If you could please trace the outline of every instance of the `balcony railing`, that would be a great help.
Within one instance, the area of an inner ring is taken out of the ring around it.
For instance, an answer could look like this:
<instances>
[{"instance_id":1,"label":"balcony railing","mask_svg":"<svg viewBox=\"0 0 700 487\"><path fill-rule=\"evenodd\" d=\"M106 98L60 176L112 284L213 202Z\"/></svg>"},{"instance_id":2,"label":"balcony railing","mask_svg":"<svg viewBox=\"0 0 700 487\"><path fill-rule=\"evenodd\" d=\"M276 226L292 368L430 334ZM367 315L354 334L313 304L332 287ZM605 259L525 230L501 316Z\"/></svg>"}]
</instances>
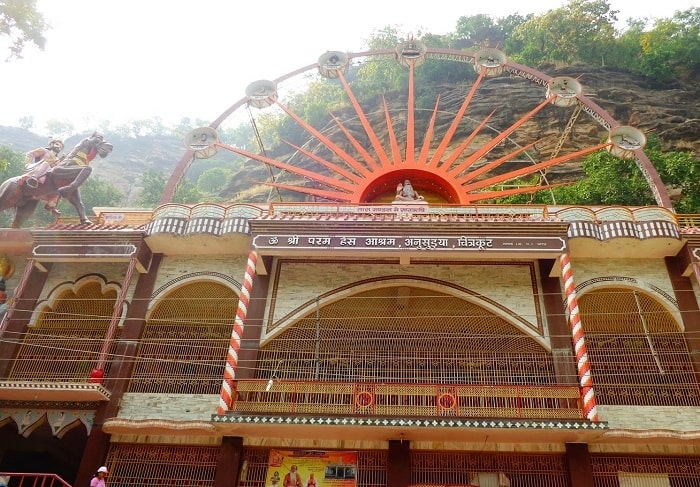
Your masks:
<instances>
[{"instance_id":1,"label":"balcony railing","mask_svg":"<svg viewBox=\"0 0 700 487\"><path fill-rule=\"evenodd\" d=\"M232 406L231 412L250 414L294 414L351 415L393 417L451 417L470 418L583 419L578 386L472 385L406 384L400 383L382 384L319 382L274 381L270 387L267 380L238 380L237 385L238 398Z\"/></svg>"},{"instance_id":2,"label":"balcony railing","mask_svg":"<svg viewBox=\"0 0 700 487\"><path fill-rule=\"evenodd\" d=\"M27 473L5 472L0 472L0 487L72 487L59 476L55 474L45 473Z\"/></svg>"}]
</instances>

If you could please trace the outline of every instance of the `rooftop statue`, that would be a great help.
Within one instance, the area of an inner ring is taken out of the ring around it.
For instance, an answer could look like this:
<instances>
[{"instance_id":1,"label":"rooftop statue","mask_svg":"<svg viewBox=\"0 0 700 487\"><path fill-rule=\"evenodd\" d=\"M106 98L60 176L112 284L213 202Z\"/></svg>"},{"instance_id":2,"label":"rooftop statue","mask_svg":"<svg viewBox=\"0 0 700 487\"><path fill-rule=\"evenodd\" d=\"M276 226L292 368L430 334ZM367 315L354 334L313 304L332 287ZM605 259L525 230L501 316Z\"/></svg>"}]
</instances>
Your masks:
<instances>
[{"instance_id":1,"label":"rooftop statue","mask_svg":"<svg viewBox=\"0 0 700 487\"><path fill-rule=\"evenodd\" d=\"M63 141L56 139L52 139L46 147L40 147L26 153L25 156L25 180L20 180L20 184L25 184L32 188L37 188L40 181L44 181L46 173L60 162L65 155L59 155L64 147ZM44 208L58 216L60 213L57 208L58 201L60 197L57 193L54 197L47 196L44 200L46 201Z\"/></svg>"},{"instance_id":2,"label":"rooftop statue","mask_svg":"<svg viewBox=\"0 0 700 487\"><path fill-rule=\"evenodd\" d=\"M410 181L411 180L406 179L403 183L399 183L396 190L396 196L393 202L424 202L424 197L418 194L418 192L414 190Z\"/></svg>"},{"instance_id":3,"label":"rooftop statue","mask_svg":"<svg viewBox=\"0 0 700 487\"><path fill-rule=\"evenodd\" d=\"M42 167L40 171L32 165L27 174L11 178L3 182L0 186L0 212L14 207L15 213L11 228L19 228L33 213L40 200L48 202L47 209L52 211L60 195L69 201L77 211L81 223L91 223L85 213L85 208L81 198L79 188L87 179L93 170L89 164L97 156L104 158L111 153L113 148L112 144L105 142L101 134L94 132L92 135L80 141L69 153L50 168Z\"/></svg>"}]
</instances>

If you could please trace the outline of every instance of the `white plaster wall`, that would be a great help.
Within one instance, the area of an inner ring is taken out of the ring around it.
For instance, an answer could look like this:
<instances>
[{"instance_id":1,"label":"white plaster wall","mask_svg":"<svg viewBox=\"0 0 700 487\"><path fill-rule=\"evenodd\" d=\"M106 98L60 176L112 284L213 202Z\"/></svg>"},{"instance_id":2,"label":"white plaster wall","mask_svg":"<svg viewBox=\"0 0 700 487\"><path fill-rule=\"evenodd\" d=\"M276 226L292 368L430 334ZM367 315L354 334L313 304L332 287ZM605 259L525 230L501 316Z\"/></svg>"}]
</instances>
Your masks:
<instances>
[{"instance_id":1,"label":"white plaster wall","mask_svg":"<svg viewBox=\"0 0 700 487\"><path fill-rule=\"evenodd\" d=\"M421 276L456 284L473 292L484 296L514 311L536 328L536 318L535 297L533 296L531 266L521 263L490 265L467 264L463 265L437 264L426 265L416 264L407 266L393 265L380 265L369 263L345 263L341 262L327 263L294 262L282 264L278 280L273 274L271 281L271 288L277 282L275 309L271 311L270 306L266 311L266 322L272 312L273 323L279 320L305 302L312 301L318 296L334 289L366 279L384 276ZM434 286L426 282L417 282L412 285L425 286ZM270 296L274 290L270 288Z\"/></svg>"},{"instance_id":2,"label":"white plaster wall","mask_svg":"<svg viewBox=\"0 0 700 487\"><path fill-rule=\"evenodd\" d=\"M182 256L164 257L159 268L154 290L158 289L172 280L189 274L201 272L209 272L222 274L231 278L240 284L243 280L247 261L247 256L227 256L223 257L211 256L205 256L199 257L190 255L188 256ZM238 292L239 288L234 290ZM196 252L195 248L192 252Z\"/></svg>"},{"instance_id":3,"label":"white plaster wall","mask_svg":"<svg viewBox=\"0 0 700 487\"><path fill-rule=\"evenodd\" d=\"M120 402L118 418L123 419L138 420L155 419L181 421L211 421L211 415L216 413L220 397L218 394L173 394L151 393L125 393Z\"/></svg>"},{"instance_id":4,"label":"white plaster wall","mask_svg":"<svg viewBox=\"0 0 700 487\"><path fill-rule=\"evenodd\" d=\"M122 284L128 267L127 261L122 263L54 263L52 268L49 273L41 295L40 300L47 299L51 291L61 284L72 283L78 280L87 274L96 274L102 276L106 279L106 283L116 283L120 288ZM138 278L138 272L134 271L129 291L126 300L130 300Z\"/></svg>"},{"instance_id":5,"label":"white plaster wall","mask_svg":"<svg viewBox=\"0 0 700 487\"><path fill-rule=\"evenodd\" d=\"M660 430L669 430L679 432L700 432L700 407L658 406L626 406L598 405L597 410L599 414L599 419L608 423L611 429Z\"/></svg>"},{"instance_id":6,"label":"white plaster wall","mask_svg":"<svg viewBox=\"0 0 700 487\"><path fill-rule=\"evenodd\" d=\"M624 277L636 279L637 283L642 287L652 285L662 290L673 298L674 293L670 279L663 259L584 259L578 260L572 259L572 267L574 282L578 286L592 279L603 277ZM612 281L604 284L614 286L624 284Z\"/></svg>"}]
</instances>

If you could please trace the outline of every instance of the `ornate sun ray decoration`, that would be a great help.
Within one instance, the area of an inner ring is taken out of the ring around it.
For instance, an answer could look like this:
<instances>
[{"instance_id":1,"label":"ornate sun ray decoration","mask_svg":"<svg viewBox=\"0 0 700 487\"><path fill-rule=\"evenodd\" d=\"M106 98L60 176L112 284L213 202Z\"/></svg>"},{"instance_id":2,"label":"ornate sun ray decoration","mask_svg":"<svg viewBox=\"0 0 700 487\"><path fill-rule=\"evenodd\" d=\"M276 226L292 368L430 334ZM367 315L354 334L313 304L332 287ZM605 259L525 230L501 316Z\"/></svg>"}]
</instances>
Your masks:
<instances>
[{"instance_id":1,"label":"ornate sun ray decoration","mask_svg":"<svg viewBox=\"0 0 700 487\"><path fill-rule=\"evenodd\" d=\"M326 52L318 60L316 67L322 77L339 81L360 126L331 113L331 124L338 130L332 135L315 127L278 98L277 87L280 80L260 80L250 84L243 99L224 113L228 114L243 104L260 109L274 106L295 122L317 143L315 150L283 140L306 166L257 153L220 142L215 128L223 120L222 116L212 126L196 130L186 136L186 144L195 157L211 157L219 147L287 173L294 181L263 181L259 184L331 201L354 204L384 202L394 193L397 183L409 178L418 192L430 194L433 203L469 204L557 187L567 183L549 184L543 174L553 166L577 160L595 151L607 150L619 157L636 158L660 203L665 203L668 198L653 167L641 150L646 140L642 133L631 127L620 126L599 107L584 96L578 80L566 77L552 78L520 65L508 62L504 54L496 49L485 49L476 53L426 48L420 41L410 38L397 47L393 55L396 61L408 71L407 99L404 110L392 111L386 98L382 96L383 123L367 114L346 77L351 55L337 51ZM415 73L429 55L438 58L454 58L473 65L477 75L456 111L446 123L441 109L442 97L439 93L424 128L419 130L417 121ZM534 81L547 88L542 101L499 130L492 127L494 118L502 107L498 106L480 119L467 115L480 89L491 78L505 73ZM514 134L550 106L574 108L574 113L546 158L537 149L540 139L521 145L510 140ZM606 142L581 149L561 152L564 142L570 137L573 124L581 111L588 113L610 133ZM540 174L539 183L509 189L505 184L533 174ZM309 169L308 161L314 163L322 171ZM355 57L366 57L369 53L358 53ZM380 51L384 58L390 51Z\"/></svg>"}]
</instances>

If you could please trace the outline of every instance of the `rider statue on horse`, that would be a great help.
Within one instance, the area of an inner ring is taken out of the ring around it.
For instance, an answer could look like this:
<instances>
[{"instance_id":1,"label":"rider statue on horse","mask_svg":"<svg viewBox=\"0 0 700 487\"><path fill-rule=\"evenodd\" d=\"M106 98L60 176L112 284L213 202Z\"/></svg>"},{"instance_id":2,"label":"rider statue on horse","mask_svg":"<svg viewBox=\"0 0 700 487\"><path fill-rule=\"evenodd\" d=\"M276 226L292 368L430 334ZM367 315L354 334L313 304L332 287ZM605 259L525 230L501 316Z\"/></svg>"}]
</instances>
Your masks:
<instances>
[{"instance_id":1,"label":"rider statue on horse","mask_svg":"<svg viewBox=\"0 0 700 487\"><path fill-rule=\"evenodd\" d=\"M64 147L63 141L56 139L51 139L47 147L40 147L26 153L25 158L25 178L20 180L20 184L26 184L30 187L36 189L45 176L48 171L59 163L64 157L59 155ZM47 195L44 199L46 202L44 208L49 211L58 216L60 213L57 206L60 195L56 194L52 196Z\"/></svg>"},{"instance_id":2,"label":"rider statue on horse","mask_svg":"<svg viewBox=\"0 0 700 487\"><path fill-rule=\"evenodd\" d=\"M54 207L60 195L68 200L75 208L80 218L81 223L90 223L85 214L85 209L78 189L90 176L92 169L89 164L98 154L102 159L111 153L113 145L104 141L102 134L95 132L92 135L80 141L66 156L56 159L64 144L60 141L54 140L49 143L49 147L35 150L28 153L28 171L23 175L9 179L0 185L0 211L11 208L15 208L15 217L11 227L18 228L33 213L39 200L47 201L46 209L58 214Z\"/></svg>"},{"instance_id":3,"label":"rider statue on horse","mask_svg":"<svg viewBox=\"0 0 700 487\"><path fill-rule=\"evenodd\" d=\"M113 145L106 142L101 134L94 132L90 137L86 138L79 142L51 172L55 175L72 177L72 183L58 188L58 192L61 196L66 197L72 192L77 190L79 186L85 182L92 172L92 168L89 164L98 154L102 158L106 157L113 149Z\"/></svg>"}]
</instances>

